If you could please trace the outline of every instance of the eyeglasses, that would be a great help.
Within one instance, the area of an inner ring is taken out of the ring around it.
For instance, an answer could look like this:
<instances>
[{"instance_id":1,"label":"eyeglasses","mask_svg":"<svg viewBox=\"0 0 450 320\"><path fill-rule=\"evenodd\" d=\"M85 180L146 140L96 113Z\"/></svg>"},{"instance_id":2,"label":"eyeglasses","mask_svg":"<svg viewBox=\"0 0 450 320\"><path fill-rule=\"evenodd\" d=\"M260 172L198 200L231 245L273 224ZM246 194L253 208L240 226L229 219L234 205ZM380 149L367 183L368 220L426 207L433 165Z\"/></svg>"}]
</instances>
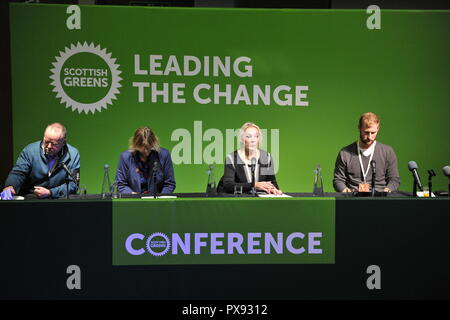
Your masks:
<instances>
[{"instance_id":1,"label":"eyeglasses","mask_svg":"<svg viewBox=\"0 0 450 320\"><path fill-rule=\"evenodd\" d=\"M64 139L53 141L49 141L44 139L44 145L47 146L50 144L55 147L59 147L60 145L64 144Z\"/></svg>"}]
</instances>

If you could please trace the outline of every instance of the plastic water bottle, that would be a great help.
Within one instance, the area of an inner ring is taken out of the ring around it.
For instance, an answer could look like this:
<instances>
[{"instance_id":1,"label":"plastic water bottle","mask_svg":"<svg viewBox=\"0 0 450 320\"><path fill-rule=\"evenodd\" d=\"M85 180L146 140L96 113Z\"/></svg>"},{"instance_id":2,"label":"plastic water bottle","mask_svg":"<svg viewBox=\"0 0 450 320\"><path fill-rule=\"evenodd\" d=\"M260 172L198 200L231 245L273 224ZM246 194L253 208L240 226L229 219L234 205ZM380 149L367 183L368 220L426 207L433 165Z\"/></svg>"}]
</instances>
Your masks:
<instances>
[{"instance_id":1,"label":"plastic water bottle","mask_svg":"<svg viewBox=\"0 0 450 320\"><path fill-rule=\"evenodd\" d=\"M314 171L314 180L313 195L316 196L322 196L324 195L323 188L322 174L320 165L320 163Z\"/></svg>"},{"instance_id":2,"label":"plastic water bottle","mask_svg":"<svg viewBox=\"0 0 450 320\"><path fill-rule=\"evenodd\" d=\"M102 186L102 199L111 198L111 188L112 188L110 179L109 174L109 170L110 168L108 164L105 164L104 167L104 174Z\"/></svg>"},{"instance_id":3,"label":"plastic water bottle","mask_svg":"<svg viewBox=\"0 0 450 320\"><path fill-rule=\"evenodd\" d=\"M217 193L215 178L213 170L214 170L214 166L213 165L209 165L209 168L207 172L208 174L208 179L207 184L206 195L209 196L216 195Z\"/></svg>"}]
</instances>

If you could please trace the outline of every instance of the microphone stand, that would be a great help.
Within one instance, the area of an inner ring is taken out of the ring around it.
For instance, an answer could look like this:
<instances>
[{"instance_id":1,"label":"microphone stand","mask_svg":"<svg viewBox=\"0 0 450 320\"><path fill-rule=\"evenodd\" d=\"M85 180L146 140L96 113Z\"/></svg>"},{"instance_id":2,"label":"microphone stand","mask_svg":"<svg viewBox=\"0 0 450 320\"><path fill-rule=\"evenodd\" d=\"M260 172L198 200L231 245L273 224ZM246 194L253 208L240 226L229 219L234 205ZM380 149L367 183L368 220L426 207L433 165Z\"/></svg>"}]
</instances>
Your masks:
<instances>
[{"instance_id":1,"label":"microphone stand","mask_svg":"<svg viewBox=\"0 0 450 320\"><path fill-rule=\"evenodd\" d=\"M66 198L68 201L69 197L69 189L70 177L75 184L76 188L77 191L79 187L79 183L77 178L76 180L76 178L64 162L61 162L61 166L64 170L66 173Z\"/></svg>"},{"instance_id":2,"label":"microphone stand","mask_svg":"<svg viewBox=\"0 0 450 320\"><path fill-rule=\"evenodd\" d=\"M376 164L375 160L371 160L370 163L371 170L372 172L371 189L371 197L375 197L375 191L376 173Z\"/></svg>"},{"instance_id":3,"label":"microphone stand","mask_svg":"<svg viewBox=\"0 0 450 320\"><path fill-rule=\"evenodd\" d=\"M428 170L428 174L429 174L428 178L428 182L429 196L431 199L432 195L432 177L436 175L433 169L429 169L431 170Z\"/></svg>"},{"instance_id":4,"label":"microphone stand","mask_svg":"<svg viewBox=\"0 0 450 320\"><path fill-rule=\"evenodd\" d=\"M156 177L157 167L158 163L155 161L152 169L153 173L152 171L153 188L154 193L153 194L155 200L157 197L157 188Z\"/></svg>"},{"instance_id":5,"label":"microphone stand","mask_svg":"<svg viewBox=\"0 0 450 320\"><path fill-rule=\"evenodd\" d=\"M414 178L413 176L414 181L413 186L413 197L417 197L417 183L415 179Z\"/></svg>"},{"instance_id":6,"label":"microphone stand","mask_svg":"<svg viewBox=\"0 0 450 320\"><path fill-rule=\"evenodd\" d=\"M255 186L255 166L253 165L251 166L252 176L252 188L251 192L253 196L257 196Z\"/></svg>"},{"instance_id":7,"label":"microphone stand","mask_svg":"<svg viewBox=\"0 0 450 320\"><path fill-rule=\"evenodd\" d=\"M374 197L375 197L375 179L376 173L375 166L372 166L372 173L371 190L371 196Z\"/></svg>"},{"instance_id":8,"label":"microphone stand","mask_svg":"<svg viewBox=\"0 0 450 320\"><path fill-rule=\"evenodd\" d=\"M66 173L66 180L65 178L66 182L66 199L69 200L69 184L70 182L69 177Z\"/></svg>"}]
</instances>

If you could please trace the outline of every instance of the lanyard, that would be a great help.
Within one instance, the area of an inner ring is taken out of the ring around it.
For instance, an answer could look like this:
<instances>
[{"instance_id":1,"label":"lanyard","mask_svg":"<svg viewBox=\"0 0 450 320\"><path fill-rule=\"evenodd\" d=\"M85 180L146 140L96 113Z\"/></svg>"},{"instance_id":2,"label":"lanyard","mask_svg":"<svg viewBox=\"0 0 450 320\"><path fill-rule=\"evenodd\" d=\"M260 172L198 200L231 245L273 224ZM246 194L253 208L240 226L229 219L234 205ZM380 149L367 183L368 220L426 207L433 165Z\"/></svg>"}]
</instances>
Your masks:
<instances>
[{"instance_id":1,"label":"lanyard","mask_svg":"<svg viewBox=\"0 0 450 320\"><path fill-rule=\"evenodd\" d=\"M368 173L370 166L375 150L376 145L376 141L374 141L373 146L373 148L370 156L368 165L367 170L364 170L362 160L361 154L361 150L359 146L359 141L357 141L358 153L359 160L361 169L363 176L364 183L366 183L366 177Z\"/></svg>"}]
</instances>

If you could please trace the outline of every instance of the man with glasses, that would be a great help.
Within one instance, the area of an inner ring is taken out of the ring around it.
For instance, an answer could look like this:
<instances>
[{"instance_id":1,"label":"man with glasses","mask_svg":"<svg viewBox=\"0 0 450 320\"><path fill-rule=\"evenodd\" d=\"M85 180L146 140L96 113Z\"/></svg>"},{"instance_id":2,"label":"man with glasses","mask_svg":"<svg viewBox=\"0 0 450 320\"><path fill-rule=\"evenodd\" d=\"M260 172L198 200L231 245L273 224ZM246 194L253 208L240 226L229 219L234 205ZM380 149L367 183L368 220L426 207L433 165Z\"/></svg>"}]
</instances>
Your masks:
<instances>
[{"instance_id":1,"label":"man with glasses","mask_svg":"<svg viewBox=\"0 0 450 320\"><path fill-rule=\"evenodd\" d=\"M79 176L80 162L80 158L78 150L72 146L66 143L66 128L59 123L51 123L45 130L43 140L32 143L25 147L19 156L15 165L6 179L5 186L0 196L4 200L12 199L14 195L26 195L33 194L39 198L54 198L65 197L67 193L67 187L66 183L68 183L69 194L76 193L77 185L64 169L64 164L74 176Z\"/></svg>"}]
</instances>

